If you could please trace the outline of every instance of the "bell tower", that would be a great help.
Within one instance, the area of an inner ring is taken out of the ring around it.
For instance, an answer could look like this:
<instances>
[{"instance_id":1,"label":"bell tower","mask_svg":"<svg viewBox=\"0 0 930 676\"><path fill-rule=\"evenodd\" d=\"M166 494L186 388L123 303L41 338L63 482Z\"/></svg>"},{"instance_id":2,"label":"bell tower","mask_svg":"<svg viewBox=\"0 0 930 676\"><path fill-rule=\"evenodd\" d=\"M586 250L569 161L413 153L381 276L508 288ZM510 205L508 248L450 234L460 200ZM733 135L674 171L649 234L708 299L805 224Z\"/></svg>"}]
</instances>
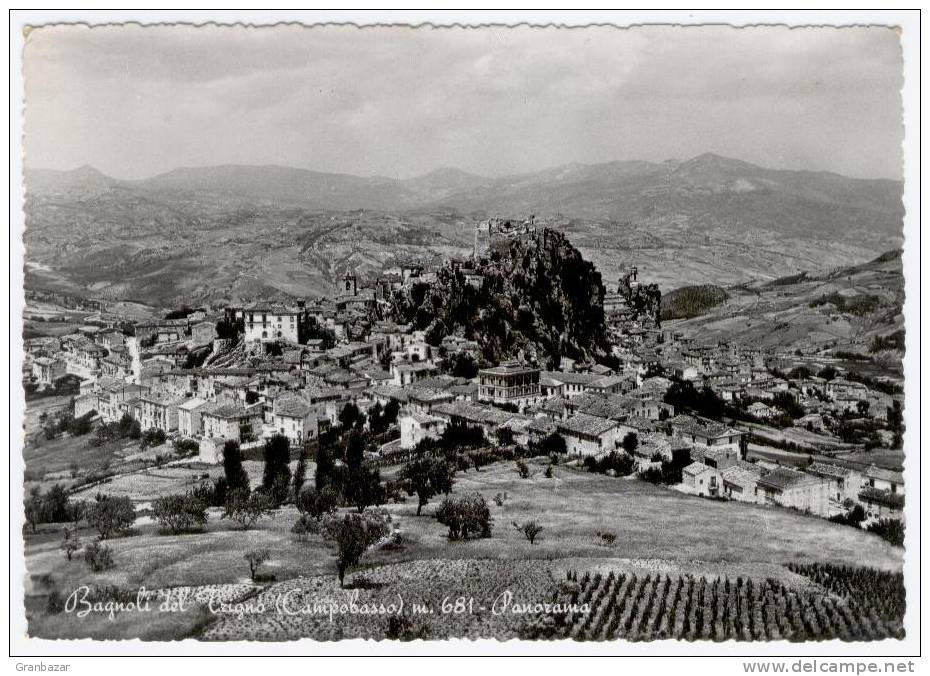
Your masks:
<instances>
[{"instance_id":1,"label":"bell tower","mask_svg":"<svg viewBox=\"0 0 930 676\"><path fill-rule=\"evenodd\" d=\"M355 274L347 271L343 278L343 286L342 290L344 294L355 296L357 295L357 278Z\"/></svg>"}]
</instances>

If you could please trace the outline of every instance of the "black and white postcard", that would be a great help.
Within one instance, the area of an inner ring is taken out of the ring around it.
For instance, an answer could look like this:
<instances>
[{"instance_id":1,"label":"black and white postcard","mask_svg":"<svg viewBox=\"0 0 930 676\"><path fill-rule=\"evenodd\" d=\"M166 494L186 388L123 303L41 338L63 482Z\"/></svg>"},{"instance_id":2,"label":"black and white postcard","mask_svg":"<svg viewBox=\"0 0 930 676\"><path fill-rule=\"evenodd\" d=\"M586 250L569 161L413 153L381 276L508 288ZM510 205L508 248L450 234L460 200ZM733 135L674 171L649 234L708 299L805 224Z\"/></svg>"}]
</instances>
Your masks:
<instances>
[{"instance_id":1,"label":"black and white postcard","mask_svg":"<svg viewBox=\"0 0 930 676\"><path fill-rule=\"evenodd\" d=\"M601 13L600 19L459 13L329 20L327 14L193 17L178 13L24 15L14 28L14 130L11 227L11 603L13 647L27 654L308 654L325 651L682 655L901 655L919 652L919 233L916 65L920 22L912 14L762 17Z\"/></svg>"}]
</instances>

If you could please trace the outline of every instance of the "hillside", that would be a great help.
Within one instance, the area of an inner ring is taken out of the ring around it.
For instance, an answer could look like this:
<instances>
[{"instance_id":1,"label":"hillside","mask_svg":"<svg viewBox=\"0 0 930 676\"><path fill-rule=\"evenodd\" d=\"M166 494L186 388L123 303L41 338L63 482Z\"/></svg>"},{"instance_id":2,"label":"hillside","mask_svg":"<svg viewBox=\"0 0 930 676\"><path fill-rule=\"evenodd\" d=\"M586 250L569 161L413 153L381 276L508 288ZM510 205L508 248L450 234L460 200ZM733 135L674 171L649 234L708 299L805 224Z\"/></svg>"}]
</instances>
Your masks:
<instances>
[{"instance_id":1,"label":"hillside","mask_svg":"<svg viewBox=\"0 0 930 676\"><path fill-rule=\"evenodd\" d=\"M608 346L603 307L605 290L598 272L562 234L547 229L512 240L506 247L495 248L476 265L476 271L484 277L479 289L470 285L460 271L445 267L439 270L437 282L416 284L395 294L393 311L397 320L410 323L426 331L427 341L438 346L445 336L458 335L479 342L486 363L493 364L512 358L521 358L548 368L556 368L562 356L586 360L606 357Z\"/></svg>"},{"instance_id":2,"label":"hillside","mask_svg":"<svg viewBox=\"0 0 930 676\"><path fill-rule=\"evenodd\" d=\"M691 336L700 343L712 344L720 340L729 340L766 347L780 347L787 351L800 350L806 354L848 352L864 355L894 370L900 369L901 335L903 328L904 277L899 250L886 253L864 264L839 268L826 272L796 275L768 282L756 282L727 288L728 299L700 316L666 324ZM892 348L886 355L881 346Z\"/></svg>"},{"instance_id":3,"label":"hillside","mask_svg":"<svg viewBox=\"0 0 930 676\"><path fill-rule=\"evenodd\" d=\"M704 314L710 309L727 300L728 296L725 290L720 287L712 285L682 287L674 290L662 297L661 310L661 320L666 320L690 318Z\"/></svg>"},{"instance_id":4,"label":"hillside","mask_svg":"<svg viewBox=\"0 0 930 676\"><path fill-rule=\"evenodd\" d=\"M436 259L469 251L475 222L492 215L524 217L535 213L538 224L563 232L607 280L616 280L626 265L635 264L664 290L700 284L732 285L752 278L767 280L804 271L815 271L867 260L901 243L900 183L889 181L864 181L827 173L776 171L713 155L703 155L684 162L616 162L594 165L570 165L523 175L490 179L447 167L412 179L349 176L274 166L186 167L141 181L117 180L87 166L70 172L31 170L26 174L26 258L34 267L30 282L105 297L130 297L157 304L274 295L317 295L330 292L335 278L349 266L362 274L377 273L400 257Z\"/></svg>"}]
</instances>

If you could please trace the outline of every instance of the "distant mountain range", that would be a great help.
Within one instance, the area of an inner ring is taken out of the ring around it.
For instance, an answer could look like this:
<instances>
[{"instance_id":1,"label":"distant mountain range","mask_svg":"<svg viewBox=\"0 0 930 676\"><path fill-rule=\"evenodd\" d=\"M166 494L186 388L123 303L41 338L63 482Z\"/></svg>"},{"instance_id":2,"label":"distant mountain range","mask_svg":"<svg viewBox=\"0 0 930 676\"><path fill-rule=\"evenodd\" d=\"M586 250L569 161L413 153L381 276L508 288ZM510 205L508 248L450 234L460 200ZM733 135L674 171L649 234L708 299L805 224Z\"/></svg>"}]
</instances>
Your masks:
<instances>
[{"instance_id":1,"label":"distant mountain range","mask_svg":"<svg viewBox=\"0 0 930 676\"><path fill-rule=\"evenodd\" d=\"M827 172L773 170L708 153L683 162L618 161L600 164L571 164L528 174L489 178L446 167L414 178L361 177L271 165L258 166L236 165L179 168L147 179L131 181L112 178L87 165L73 171L33 170L26 172L26 190L37 194L60 193L91 193L122 188L151 193L212 193L238 201L265 202L327 210L355 210L398 211L448 208L460 211L511 214L526 212L552 216L558 214L579 218L654 218L657 214L700 210L708 215L717 212L750 219L739 210L750 206L753 216L767 207L789 207L795 220L814 216L822 229L825 208L838 212L828 221L865 220L892 234L902 228L901 184L895 181L854 179ZM785 215L770 214L765 220L777 224Z\"/></svg>"},{"instance_id":2,"label":"distant mountain range","mask_svg":"<svg viewBox=\"0 0 930 676\"><path fill-rule=\"evenodd\" d=\"M474 222L488 216L537 217L538 223L563 231L610 281L624 264L636 263L647 277L667 289L688 284L725 284L861 262L901 244L903 211L899 181L854 179L827 172L773 170L707 153L686 161L572 164L527 174L489 178L446 167L411 179L351 176L277 166L227 166L179 168L141 181L110 178L90 166L71 171L27 170L27 259L51 268L63 285L117 295L134 290L155 301L193 292L210 296L278 290L288 294L325 292L341 266L374 273L396 255L438 256L468 251ZM233 265L242 267L221 285L162 278L211 267L210 259L227 260L223 246L236 251ZM262 273L271 259L277 265Z\"/></svg>"}]
</instances>

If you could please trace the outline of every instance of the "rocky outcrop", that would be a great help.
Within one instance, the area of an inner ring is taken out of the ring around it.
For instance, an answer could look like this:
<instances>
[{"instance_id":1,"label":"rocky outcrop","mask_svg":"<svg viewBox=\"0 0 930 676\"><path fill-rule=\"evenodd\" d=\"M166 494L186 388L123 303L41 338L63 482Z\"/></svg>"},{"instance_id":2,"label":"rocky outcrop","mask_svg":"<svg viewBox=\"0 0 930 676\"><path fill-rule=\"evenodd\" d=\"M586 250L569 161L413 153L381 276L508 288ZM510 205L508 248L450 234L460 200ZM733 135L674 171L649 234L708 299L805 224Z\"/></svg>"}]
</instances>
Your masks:
<instances>
[{"instance_id":1,"label":"rocky outcrop","mask_svg":"<svg viewBox=\"0 0 930 676\"><path fill-rule=\"evenodd\" d=\"M562 356L580 360L604 359L609 352L603 306L605 290L600 275L562 233L545 229L496 241L485 255L472 263L473 271L446 265L438 271L436 283L413 283L394 294L393 313L398 321L409 322L426 331L428 343L439 345L445 336L459 335L478 342L485 361L492 364L515 357L548 368L557 366Z\"/></svg>"}]
</instances>

